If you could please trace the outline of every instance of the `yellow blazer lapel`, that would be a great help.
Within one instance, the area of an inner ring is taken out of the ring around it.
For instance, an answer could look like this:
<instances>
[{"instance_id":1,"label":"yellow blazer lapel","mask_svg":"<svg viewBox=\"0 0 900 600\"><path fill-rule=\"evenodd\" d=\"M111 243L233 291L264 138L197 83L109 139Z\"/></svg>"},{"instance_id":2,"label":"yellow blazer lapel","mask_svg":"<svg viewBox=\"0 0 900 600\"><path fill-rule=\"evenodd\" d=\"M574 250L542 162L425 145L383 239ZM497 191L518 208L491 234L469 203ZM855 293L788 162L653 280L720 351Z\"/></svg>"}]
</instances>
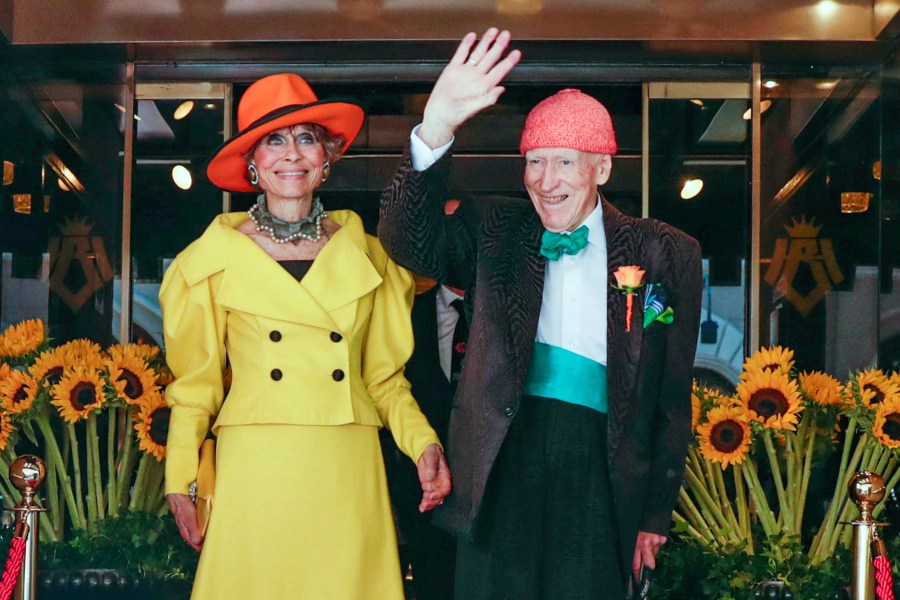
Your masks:
<instances>
[{"instance_id":1,"label":"yellow blazer lapel","mask_svg":"<svg viewBox=\"0 0 900 600\"><path fill-rule=\"evenodd\" d=\"M358 216L349 211L336 211L329 213L330 218L342 226L323 248L307 274L300 284L306 291L329 315L342 331L349 331L356 317L356 301L369 293L382 283L382 278L373 264L369 255L365 232Z\"/></svg>"},{"instance_id":2,"label":"yellow blazer lapel","mask_svg":"<svg viewBox=\"0 0 900 600\"><path fill-rule=\"evenodd\" d=\"M217 302L230 309L274 319L283 320L330 329L335 329L335 323L309 291L298 283L290 274L250 238L234 228L246 219L246 215L234 213L220 216L207 233L212 234L210 242L221 251L226 260L222 283L216 298Z\"/></svg>"}]
</instances>

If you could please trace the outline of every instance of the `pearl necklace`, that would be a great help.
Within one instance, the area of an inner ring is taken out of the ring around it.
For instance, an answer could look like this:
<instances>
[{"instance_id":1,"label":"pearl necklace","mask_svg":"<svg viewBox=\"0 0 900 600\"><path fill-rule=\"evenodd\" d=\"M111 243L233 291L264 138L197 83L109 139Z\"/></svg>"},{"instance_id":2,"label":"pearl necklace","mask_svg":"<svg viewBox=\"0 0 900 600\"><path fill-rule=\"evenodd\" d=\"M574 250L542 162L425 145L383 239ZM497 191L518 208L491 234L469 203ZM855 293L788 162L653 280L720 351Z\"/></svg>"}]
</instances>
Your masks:
<instances>
[{"instance_id":1,"label":"pearl necklace","mask_svg":"<svg viewBox=\"0 0 900 600\"><path fill-rule=\"evenodd\" d=\"M265 194L260 194L256 203L248 210L248 215L255 225L257 231L269 237L279 245L299 239L305 239L315 243L321 239L323 233L322 222L328 215L318 197L314 197L312 210L307 218L294 222L290 222L279 219L270 213L267 208Z\"/></svg>"}]
</instances>

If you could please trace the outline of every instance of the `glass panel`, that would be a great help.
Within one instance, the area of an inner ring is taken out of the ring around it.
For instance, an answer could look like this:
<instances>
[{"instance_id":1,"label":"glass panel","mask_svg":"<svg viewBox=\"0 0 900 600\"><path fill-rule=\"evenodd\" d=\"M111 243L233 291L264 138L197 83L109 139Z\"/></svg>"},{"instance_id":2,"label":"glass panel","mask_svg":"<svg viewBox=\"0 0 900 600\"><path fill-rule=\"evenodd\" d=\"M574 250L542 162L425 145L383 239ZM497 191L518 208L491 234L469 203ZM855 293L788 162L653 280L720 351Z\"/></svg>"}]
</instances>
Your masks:
<instances>
[{"instance_id":1,"label":"glass panel","mask_svg":"<svg viewBox=\"0 0 900 600\"><path fill-rule=\"evenodd\" d=\"M205 165L213 149L222 142L224 117L223 85L209 94L207 84L192 84L185 86L165 86L165 97L152 97L153 88L148 92L139 85L137 109L138 117L132 197L133 309L133 339L162 344L162 324L158 296L159 286L164 272L175 256L202 233L216 215L222 211L223 194L206 179Z\"/></svg>"},{"instance_id":2,"label":"glass panel","mask_svg":"<svg viewBox=\"0 0 900 600\"><path fill-rule=\"evenodd\" d=\"M113 282L119 272L121 213L123 116L117 106L123 106L124 88L117 65L70 65L63 63L52 66L52 73L34 65L2 69L4 85L0 86L3 131L15 133L2 136L1 146L5 175L0 198L0 256L3 262L0 277L0 324L3 328L25 319L42 318L48 325L56 344L83 336L105 344L117 338Z\"/></svg>"},{"instance_id":3,"label":"glass panel","mask_svg":"<svg viewBox=\"0 0 900 600\"><path fill-rule=\"evenodd\" d=\"M878 77L862 73L824 73L815 77L763 73L762 131L761 258L760 338L762 347L779 344L794 349L797 370L824 370L839 378L875 362L878 348L878 275L880 191L874 168L880 159L881 102Z\"/></svg>"},{"instance_id":4,"label":"glass panel","mask_svg":"<svg viewBox=\"0 0 900 600\"><path fill-rule=\"evenodd\" d=\"M873 170L873 175L881 184L881 244L882 248L879 307L879 365L887 370L900 371L900 121L897 117L900 112L900 71L895 64L885 70L882 83L882 157Z\"/></svg>"},{"instance_id":5,"label":"glass panel","mask_svg":"<svg viewBox=\"0 0 900 600\"><path fill-rule=\"evenodd\" d=\"M704 274L707 284L704 294L700 336L695 363L695 378L706 385L730 393L734 392L743 363L745 347L745 269L747 254L750 146L749 139L750 128L743 116L749 105L747 84L733 84L717 89L706 84L679 83L675 94L671 88L655 97L663 84L654 84L651 90L649 113L649 216L676 226L697 239L702 246Z\"/></svg>"}]
</instances>

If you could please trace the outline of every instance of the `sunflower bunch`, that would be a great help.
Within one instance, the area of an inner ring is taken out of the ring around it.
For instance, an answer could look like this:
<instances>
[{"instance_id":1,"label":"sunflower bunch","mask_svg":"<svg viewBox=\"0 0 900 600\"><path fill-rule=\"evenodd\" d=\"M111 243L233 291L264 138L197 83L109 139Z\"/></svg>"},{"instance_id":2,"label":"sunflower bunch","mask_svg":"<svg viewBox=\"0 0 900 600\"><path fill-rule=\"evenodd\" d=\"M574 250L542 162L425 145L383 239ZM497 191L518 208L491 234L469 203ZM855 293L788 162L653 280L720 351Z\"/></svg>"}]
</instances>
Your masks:
<instances>
[{"instance_id":1,"label":"sunflower bunch","mask_svg":"<svg viewBox=\"0 0 900 600\"><path fill-rule=\"evenodd\" d=\"M727 397L711 389L695 384L692 390L692 426L694 433L694 441L689 448L685 471L686 484L680 491L674 516L677 531L707 546L727 553L753 545L750 533L750 516L747 492L741 474L741 466L749 455L751 438L748 412L731 397Z\"/></svg>"},{"instance_id":2,"label":"sunflower bunch","mask_svg":"<svg viewBox=\"0 0 900 600\"><path fill-rule=\"evenodd\" d=\"M82 338L51 349L42 321L34 320L11 326L0 337L0 490L7 507L19 500L15 490L2 488L19 432L43 453L47 465L46 500L48 511L41 516L42 535L49 541L62 540L67 517L73 528L95 533L106 517L116 517L124 510L158 512L164 510L163 473L168 416L162 390L173 379L159 347L141 343L113 345L104 350L99 344Z\"/></svg>"},{"instance_id":3,"label":"sunflower bunch","mask_svg":"<svg viewBox=\"0 0 900 600\"><path fill-rule=\"evenodd\" d=\"M818 563L832 555L839 545L848 546L852 538L852 527L847 524L856 514L858 509L848 496L848 483L856 472L864 470L875 471L883 477L890 491L900 482L900 399L900 381L895 374L889 375L878 369L867 369L853 374L842 389L843 408L842 413L847 422L842 448L840 466L829 508L815 537L810 552L812 563ZM876 519L885 506L883 501L874 509L873 514Z\"/></svg>"}]
</instances>

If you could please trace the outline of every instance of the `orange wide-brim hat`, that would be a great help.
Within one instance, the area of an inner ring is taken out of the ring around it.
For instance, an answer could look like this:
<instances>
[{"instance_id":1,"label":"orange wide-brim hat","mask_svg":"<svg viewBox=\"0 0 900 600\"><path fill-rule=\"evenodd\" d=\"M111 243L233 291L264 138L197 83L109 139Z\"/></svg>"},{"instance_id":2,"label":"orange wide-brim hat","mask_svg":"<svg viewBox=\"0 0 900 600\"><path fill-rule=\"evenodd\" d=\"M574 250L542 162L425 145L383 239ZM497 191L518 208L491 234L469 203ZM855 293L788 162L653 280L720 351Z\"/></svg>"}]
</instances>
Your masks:
<instances>
[{"instance_id":1,"label":"orange wide-brim hat","mask_svg":"<svg viewBox=\"0 0 900 600\"><path fill-rule=\"evenodd\" d=\"M254 192L257 188L249 182L245 156L263 136L278 129L302 123L314 123L322 126L334 135L342 135L345 140L342 152L348 148L360 131L365 117L364 108L352 102L341 100L319 100L305 80L297 74L285 73L262 78L247 88L238 105L238 133L225 142L215 150L207 166L207 177L214 185L225 190L239 192Z\"/></svg>"}]
</instances>

